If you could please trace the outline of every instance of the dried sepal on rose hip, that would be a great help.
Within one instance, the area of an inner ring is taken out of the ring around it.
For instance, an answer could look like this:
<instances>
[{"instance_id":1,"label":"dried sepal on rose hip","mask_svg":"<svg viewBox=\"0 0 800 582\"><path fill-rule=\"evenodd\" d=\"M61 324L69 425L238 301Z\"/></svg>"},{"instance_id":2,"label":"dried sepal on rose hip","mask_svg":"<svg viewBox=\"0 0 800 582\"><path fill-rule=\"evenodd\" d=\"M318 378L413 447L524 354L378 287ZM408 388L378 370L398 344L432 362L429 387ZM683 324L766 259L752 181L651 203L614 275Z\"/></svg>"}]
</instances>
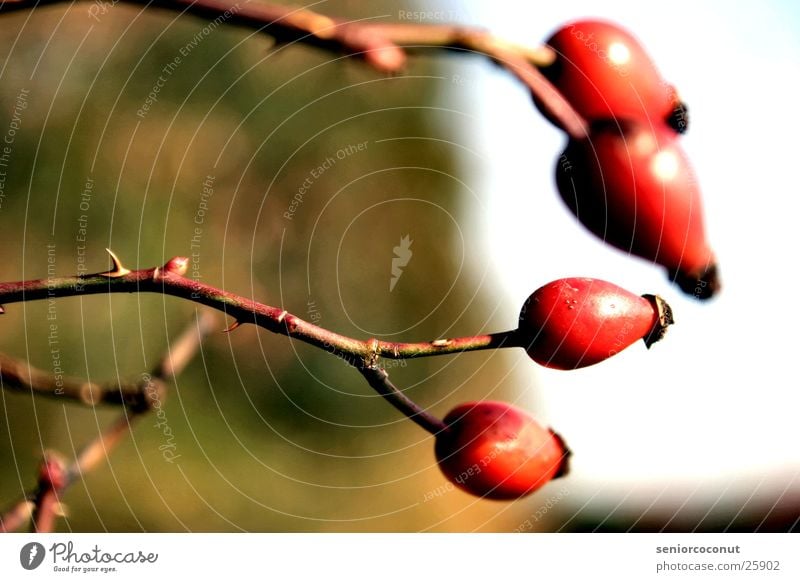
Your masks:
<instances>
[{"instance_id":1,"label":"dried sepal on rose hip","mask_svg":"<svg viewBox=\"0 0 800 582\"><path fill-rule=\"evenodd\" d=\"M681 101L674 86L663 80L655 65L638 40L626 29L612 22L588 19L571 22L558 29L545 43L555 52L555 59L550 65L542 68L542 72L561 93L579 115L590 122L601 118L636 119L650 123L669 124L676 132L684 133L688 126L686 107Z\"/></svg>"},{"instance_id":2,"label":"dried sepal on rose hip","mask_svg":"<svg viewBox=\"0 0 800 582\"><path fill-rule=\"evenodd\" d=\"M663 337L667 327L674 322L670 308L664 300L654 295L639 296L609 282L588 278L564 278L547 284L539 288L527 299L520 312L518 334L529 356L538 363L547 367L564 370L581 368L598 363L616 354L641 339L648 348Z\"/></svg>"},{"instance_id":3,"label":"dried sepal on rose hip","mask_svg":"<svg viewBox=\"0 0 800 582\"><path fill-rule=\"evenodd\" d=\"M436 435L435 452L439 467L450 482L466 492L482 497L499 500L516 499L532 493L550 481L567 473L570 453L561 437L548 428L541 426L531 415L507 403L491 401L464 403L451 410L443 420L447 428Z\"/></svg>"},{"instance_id":4,"label":"dried sepal on rose hip","mask_svg":"<svg viewBox=\"0 0 800 582\"><path fill-rule=\"evenodd\" d=\"M562 199L583 225L605 242L619 249L667 267L669 277L685 292L699 299L709 299L721 288L715 255L706 236L701 193L691 165L675 134L663 125L653 125L632 121L607 120L592 123L588 137L570 140L556 167L556 181Z\"/></svg>"}]
</instances>

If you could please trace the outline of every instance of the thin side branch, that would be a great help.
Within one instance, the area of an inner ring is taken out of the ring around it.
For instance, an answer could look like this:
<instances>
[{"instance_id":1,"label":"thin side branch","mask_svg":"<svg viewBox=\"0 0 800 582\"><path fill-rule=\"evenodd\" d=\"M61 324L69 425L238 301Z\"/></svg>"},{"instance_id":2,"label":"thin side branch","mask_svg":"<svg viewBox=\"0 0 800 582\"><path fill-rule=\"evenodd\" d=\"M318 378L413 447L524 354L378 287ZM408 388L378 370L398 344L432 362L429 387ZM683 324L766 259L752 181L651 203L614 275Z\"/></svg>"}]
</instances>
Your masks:
<instances>
[{"instance_id":1,"label":"thin side branch","mask_svg":"<svg viewBox=\"0 0 800 582\"><path fill-rule=\"evenodd\" d=\"M401 23L378 23L371 21L348 21L323 15L307 9L283 6L250 0L123 0L129 3L190 13L218 24L234 24L261 31L284 43L301 43L332 51L339 51L359 56L375 69L385 73L398 73L405 67L407 60L406 48L417 50L446 49L485 55L515 75L538 99L541 105L565 130L573 139L587 136L587 123L536 68L551 64L555 57L553 51L547 47L526 47L505 41L479 28L456 25L436 25ZM67 0L0 0L0 14L65 2Z\"/></svg>"},{"instance_id":2,"label":"thin side branch","mask_svg":"<svg viewBox=\"0 0 800 582\"><path fill-rule=\"evenodd\" d=\"M137 381L97 383L68 376L57 378L52 374L35 368L25 361L0 353L0 388L12 391L30 393L51 398L71 400L87 406L108 405L123 405L135 411L143 411L151 409L152 380L161 381L176 377L196 353L196 338L205 336L211 331L209 327L214 318L206 315L198 318L194 327L187 328L179 339L175 341L151 375Z\"/></svg>"},{"instance_id":3,"label":"thin side branch","mask_svg":"<svg viewBox=\"0 0 800 582\"><path fill-rule=\"evenodd\" d=\"M31 393L51 398L71 400L87 406L108 405L123 405L135 409L148 407L146 395L141 382L127 382L119 384L114 382L101 384L70 377L57 380L53 374L32 367L27 361L17 359L0 353L0 388L11 391Z\"/></svg>"},{"instance_id":4,"label":"thin side branch","mask_svg":"<svg viewBox=\"0 0 800 582\"><path fill-rule=\"evenodd\" d=\"M15 532L21 529L32 520L36 504L27 496L17 502L0 516L0 533L6 533Z\"/></svg>"},{"instance_id":5,"label":"thin side branch","mask_svg":"<svg viewBox=\"0 0 800 582\"><path fill-rule=\"evenodd\" d=\"M53 532L56 518L62 513L60 500L68 487L102 463L126 435L130 434L133 423L156 405L160 406L166 395L166 382L175 378L195 355L203 338L214 329L216 318L209 312L202 312L169 347L166 353L150 374L145 374L140 382L125 385L131 393L134 387L140 392L132 404L121 398L113 403L126 405L125 410L112 424L80 450L72 463L68 465L62 457L52 452L46 452L39 468L39 476L37 488L14 504L0 516L0 533L17 531L32 519L34 532ZM29 374L27 388L39 394L58 396L35 384L42 376ZM3 387L9 387L12 377L3 370ZM4 356L5 361L18 362Z\"/></svg>"},{"instance_id":6,"label":"thin side branch","mask_svg":"<svg viewBox=\"0 0 800 582\"><path fill-rule=\"evenodd\" d=\"M411 400L390 381L388 374L385 370L374 366L360 367L360 371L371 387L402 413L434 436L448 429L442 420L424 410Z\"/></svg>"}]
</instances>

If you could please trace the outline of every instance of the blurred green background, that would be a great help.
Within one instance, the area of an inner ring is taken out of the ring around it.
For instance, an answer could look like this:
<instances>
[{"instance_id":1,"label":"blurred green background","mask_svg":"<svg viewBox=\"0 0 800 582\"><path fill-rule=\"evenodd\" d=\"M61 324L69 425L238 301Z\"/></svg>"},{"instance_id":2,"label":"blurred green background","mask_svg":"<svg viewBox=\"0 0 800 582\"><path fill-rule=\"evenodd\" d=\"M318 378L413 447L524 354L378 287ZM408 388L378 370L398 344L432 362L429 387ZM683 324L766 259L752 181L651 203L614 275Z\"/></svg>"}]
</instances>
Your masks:
<instances>
[{"instance_id":1,"label":"blurred green background","mask_svg":"<svg viewBox=\"0 0 800 582\"><path fill-rule=\"evenodd\" d=\"M285 309L347 335L411 341L510 329L515 309L500 307L478 221L485 194L472 190L457 144L471 123L457 107L465 93L452 76L467 60L444 55L414 57L404 75L384 77L356 60L301 46L273 47L270 38L246 29L219 26L166 73L164 69L205 27L203 19L118 4L91 18L89 2L4 15L0 34L0 133L10 126L21 91L24 96L0 209L0 281L47 277L47 245L54 245L58 275L78 272L81 228L86 230L85 266L89 273L107 269L109 246L132 268L157 266L174 255L193 256L191 272L202 280ZM167 463L158 448L166 442L162 430L146 417L108 461L68 491L63 531L502 531L514 529L542 499L509 504L481 501L456 491L424 500L446 483L435 464L432 438L373 394L355 371L323 352L246 325L230 334L215 333L171 390L165 412L179 459ZM193 303L155 295L69 298L57 302L57 344L66 373L88 379L134 378L151 367L195 312ZM43 450L54 449L70 457L116 415L116 410L96 410L0 391L4 413L0 419L0 506L31 489ZM477 398L517 399L522 390L507 373L525 354L492 352L416 361L389 369L394 381L420 403L441 416L458 403ZM0 350L51 371L46 302L9 305L0 323ZM321 11L346 17L397 16L397 3L330 1ZM389 290L393 249L406 234L412 239L412 257L393 290ZM303 183L311 182L289 220L285 214ZM163 79L156 100L142 110L160 75ZM336 161L321 173L316 170L330 157Z\"/></svg>"}]
</instances>

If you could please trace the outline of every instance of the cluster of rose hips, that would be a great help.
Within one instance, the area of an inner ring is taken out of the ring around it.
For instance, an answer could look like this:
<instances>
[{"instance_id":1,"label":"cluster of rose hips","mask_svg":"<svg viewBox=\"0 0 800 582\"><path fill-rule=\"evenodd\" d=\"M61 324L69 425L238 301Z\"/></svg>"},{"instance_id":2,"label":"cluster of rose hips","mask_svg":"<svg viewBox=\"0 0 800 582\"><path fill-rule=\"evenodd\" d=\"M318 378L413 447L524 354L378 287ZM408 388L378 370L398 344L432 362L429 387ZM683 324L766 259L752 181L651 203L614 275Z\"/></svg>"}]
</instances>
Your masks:
<instances>
[{"instance_id":1,"label":"cluster of rose hips","mask_svg":"<svg viewBox=\"0 0 800 582\"><path fill-rule=\"evenodd\" d=\"M616 25L599 21L577 21L561 28L547 42L556 59L541 71L587 124L587 136L572 136L556 168L557 185L562 198L584 226L611 245L666 267L672 280L698 299L708 299L719 289L715 258L705 236L700 195L690 164L677 139L688 127L686 108L671 85L665 82L634 36ZM642 339L649 346L660 339L673 319L668 305L656 295L637 296L613 284L596 279L570 278L552 282L533 292L521 310L517 334L530 357L541 365L566 371L598 363ZM506 403L486 401L459 405L444 418L445 429L436 434L435 452L440 469L453 484L475 495L496 499L514 499L528 494L566 472L569 451L562 439L528 414Z\"/></svg>"},{"instance_id":2,"label":"cluster of rose hips","mask_svg":"<svg viewBox=\"0 0 800 582\"><path fill-rule=\"evenodd\" d=\"M588 125L588 135L570 140L556 167L556 178L561 197L583 225L606 242L622 250L666 267L670 278L686 292L700 299L710 299L720 288L715 256L706 238L701 197L692 167L679 142L679 135L688 129L687 107L680 100L674 87L662 79L655 66L638 42L628 32L613 24L595 21L578 21L560 29L547 42L556 55L554 62L542 71Z\"/></svg>"}]
</instances>

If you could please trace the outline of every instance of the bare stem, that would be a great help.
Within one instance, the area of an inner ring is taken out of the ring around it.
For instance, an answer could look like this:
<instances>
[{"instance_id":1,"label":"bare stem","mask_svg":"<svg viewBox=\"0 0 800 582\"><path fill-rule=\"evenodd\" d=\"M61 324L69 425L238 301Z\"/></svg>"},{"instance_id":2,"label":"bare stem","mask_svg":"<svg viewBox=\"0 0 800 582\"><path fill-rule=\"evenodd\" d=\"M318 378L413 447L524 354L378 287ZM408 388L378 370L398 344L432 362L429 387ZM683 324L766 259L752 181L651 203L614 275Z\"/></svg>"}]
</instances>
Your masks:
<instances>
[{"instance_id":1,"label":"bare stem","mask_svg":"<svg viewBox=\"0 0 800 582\"><path fill-rule=\"evenodd\" d=\"M373 366L360 367L360 371L371 387L406 416L423 428L435 436L447 428L443 421L423 409L410 399L391 382L386 370Z\"/></svg>"},{"instance_id":2,"label":"bare stem","mask_svg":"<svg viewBox=\"0 0 800 582\"><path fill-rule=\"evenodd\" d=\"M181 257L172 258L165 266L131 271L126 268L114 257L114 269L108 272L81 276L59 277L0 284L0 304L64 297L114 293L153 292L184 298L219 310L234 318L237 324L252 323L273 332L294 338L330 352L358 367L374 365L380 357L395 359L415 358L471 351L523 346L516 331L412 343L385 342L375 339L359 340L330 331L302 319L280 308L260 303L183 276L189 259Z\"/></svg>"},{"instance_id":3,"label":"bare stem","mask_svg":"<svg viewBox=\"0 0 800 582\"><path fill-rule=\"evenodd\" d=\"M112 382L100 384L71 377L65 377L57 383L53 374L34 368L26 361L14 358L0 353L0 386L5 390L30 393L51 398L71 400L89 406L95 406L103 404L114 405L124 405L135 409L148 407L146 395L141 382L133 381L120 383Z\"/></svg>"},{"instance_id":4,"label":"bare stem","mask_svg":"<svg viewBox=\"0 0 800 582\"><path fill-rule=\"evenodd\" d=\"M0 517L0 533L8 533L17 531L31 520L36 506L34 502L26 496L17 502L4 512Z\"/></svg>"},{"instance_id":5,"label":"bare stem","mask_svg":"<svg viewBox=\"0 0 800 582\"><path fill-rule=\"evenodd\" d=\"M195 317L192 324L188 325L184 330L168 347L166 352L159 363L153 369L152 376L163 381L173 380L181 373L196 354L203 339L213 332L217 323L217 318L207 311L201 311Z\"/></svg>"},{"instance_id":6,"label":"bare stem","mask_svg":"<svg viewBox=\"0 0 800 582\"><path fill-rule=\"evenodd\" d=\"M437 25L375 22L367 20L351 21L330 17L305 9L249 0L124 0L130 3L190 13L215 22L244 26L267 33L280 42L291 43L298 42L328 50L341 51L360 56L372 67L382 72L399 73L407 63L406 48L417 50L428 49L448 49L485 55L515 75L538 99L542 107L575 139L587 136L587 123L540 72L536 67L549 65L554 60L554 52L547 47L526 47L508 42L479 28L455 25ZM67 0L1 0L0 14L63 2Z\"/></svg>"},{"instance_id":7,"label":"bare stem","mask_svg":"<svg viewBox=\"0 0 800 582\"><path fill-rule=\"evenodd\" d=\"M53 532L56 519L61 511L61 507L59 499L62 492L68 484L66 479L67 471L64 461L61 457L53 453L46 453L39 470L39 482L37 491L33 495L34 510L32 515L33 519L33 531L42 533Z\"/></svg>"},{"instance_id":8,"label":"bare stem","mask_svg":"<svg viewBox=\"0 0 800 582\"><path fill-rule=\"evenodd\" d=\"M377 339L359 340L333 332L303 320L283 309L263 304L185 277L189 259L177 256L161 267L133 271L125 267L110 250L114 268L106 272L83 276L61 277L0 284L0 304L101 293L152 292L176 296L214 308L236 318L229 330L243 323L253 323L273 332L301 340L338 356L358 369L373 389L412 420L433 434L445 429L442 421L420 408L389 381L388 375L378 364L381 357L396 359L414 358L462 352L523 346L522 340L516 330L489 334L411 343L385 342ZM15 390L30 390L52 396L66 396L85 404L107 403L138 404L134 411L148 411L154 390L165 391L160 378L175 375L194 351L195 345L184 346L179 339L153 373L153 377L129 386L102 386L67 378L59 393L47 374L33 369L26 363L0 356L0 379L3 385ZM192 338L198 335L187 331L183 337ZM207 325L201 332L209 332Z\"/></svg>"},{"instance_id":9,"label":"bare stem","mask_svg":"<svg viewBox=\"0 0 800 582\"><path fill-rule=\"evenodd\" d=\"M14 504L0 516L0 533L17 531L32 518L34 532L53 532L56 519L61 512L60 499L68 487L100 464L131 430L133 422L151 410L156 403L161 404L166 395L166 381L172 379L182 371L197 351L203 338L213 329L215 318L208 312L201 312L171 345L151 374L145 374L142 381L125 385L132 394L134 388L138 390L138 396L133 404L122 398L114 403L127 405L121 415L100 434L81 449L69 467L60 456L50 452L46 453L39 469L39 481L36 489ZM47 391L48 385L41 386L35 383L41 376L28 374L26 387L36 393L58 396ZM2 377L5 388L13 378L4 368ZM4 356L6 361L18 362ZM79 397L80 402L88 403Z\"/></svg>"}]
</instances>

